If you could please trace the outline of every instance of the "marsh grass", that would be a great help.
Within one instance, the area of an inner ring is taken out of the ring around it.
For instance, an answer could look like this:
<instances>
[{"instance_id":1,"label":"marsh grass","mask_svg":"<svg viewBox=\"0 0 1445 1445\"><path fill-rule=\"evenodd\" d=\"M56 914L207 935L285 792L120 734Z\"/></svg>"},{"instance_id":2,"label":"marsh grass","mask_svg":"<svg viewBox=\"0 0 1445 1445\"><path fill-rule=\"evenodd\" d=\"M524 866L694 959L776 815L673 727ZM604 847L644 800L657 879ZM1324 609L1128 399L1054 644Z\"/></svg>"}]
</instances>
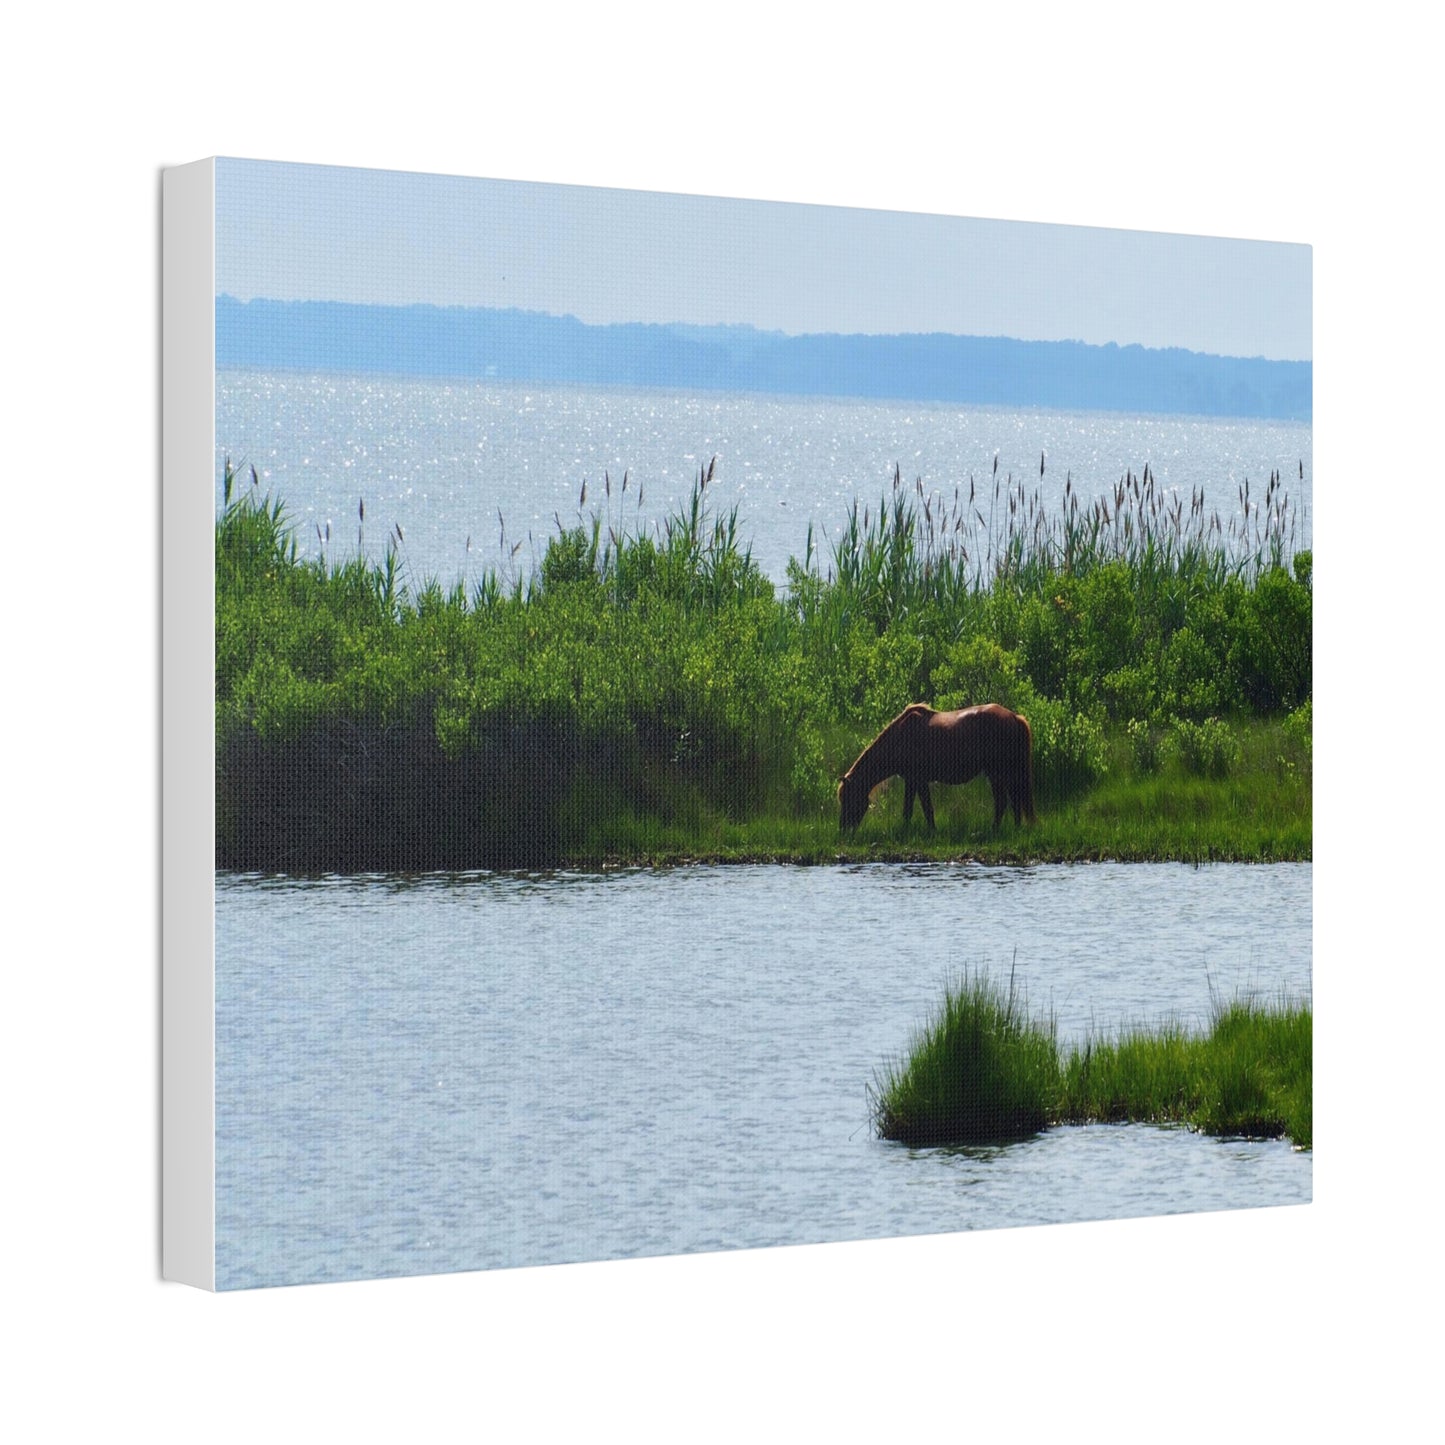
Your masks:
<instances>
[{"instance_id":1,"label":"marsh grass","mask_svg":"<svg viewBox=\"0 0 1445 1445\"><path fill-rule=\"evenodd\" d=\"M1098 1036L1071 1050L1062 1066L1060 1122L1143 1122L1188 1124L1210 1134L1271 1138L1288 1136L1297 1147L1312 1148L1312 1007L1282 999L1272 1007L1255 1000L1214 1001L1209 1031L1195 1035L1173 1021L1157 1026L1120 1029L1113 1036Z\"/></svg>"},{"instance_id":2,"label":"marsh grass","mask_svg":"<svg viewBox=\"0 0 1445 1445\"><path fill-rule=\"evenodd\" d=\"M811 537L781 594L758 570L743 542L737 509L716 509L716 466L710 462L675 515L653 525L605 478L602 510L558 528L528 571L491 571L469 588L410 575L403 529L393 522L380 563L362 559L363 528L379 525L358 503L358 553L299 559L285 507L227 464L216 534L217 859L230 866L296 868L489 866L644 857L972 856L984 859L1310 856L1310 558L1296 555L1293 576L1276 567L1293 533L1288 501L1274 485L1258 510L1242 488L1250 532L1161 494L1147 470L1089 509L1069 489L1056 516L1009 479L947 501L895 479L879 510L854 508L825 575ZM992 829L985 785L937 789L939 834L899 828L896 797L881 792L856 839L838 838L836 780L885 721L920 697L943 707L995 700L1025 713L1033 724L1040 827ZM499 541L510 569L521 554L502 523Z\"/></svg>"},{"instance_id":3,"label":"marsh grass","mask_svg":"<svg viewBox=\"0 0 1445 1445\"><path fill-rule=\"evenodd\" d=\"M1224 512L1207 504L1205 488L1193 488L1187 503L1178 490L1160 487L1147 463L1139 476L1128 470L1108 494L1085 502L1067 476L1062 500L1051 509L1039 485L999 473L996 457L991 476L981 487L971 475L966 488L926 490L920 478L909 486L896 466L891 487L875 505L852 503L843 529L832 544L832 563L826 578L881 627L932 604L954 607L999 585L1016 592L1038 592L1058 576L1081 576L1111 564L1121 564L1145 593L1183 583L1189 588L1219 588L1231 579L1250 581L1289 564L1304 543L1306 522L1279 472L1271 473L1262 500L1247 478L1237 485L1237 507ZM816 565L811 536L802 573Z\"/></svg>"},{"instance_id":4,"label":"marsh grass","mask_svg":"<svg viewBox=\"0 0 1445 1445\"><path fill-rule=\"evenodd\" d=\"M994 983L985 972L976 972L947 988L939 1011L913 1040L907 1059L887 1068L869 1093L878 1136L914 1146L1005 1142L1029 1137L1045 1127L1057 1110L1058 1068L1053 1026L1028 1017L1027 1003L1011 971L1007 988Z\"/></svg>"},{"instance_id":5,"label":"marsh grass","mask_svg":"<svg viewBox=\"0 0 1445 1445\"><path fill-rule=\"evenodd\" d=\"M914 1040L906 1059L889 1067L870 1090L870 1107L877 1136L913 1145L977 1144L1024 1137L1055 1124L1125 1123L1182 1124L1213 1135L1264 1138L1288 1137L1298 1148L1312 1149L1312 1005L1282 998L1270 1006L1255 1000L1213 1001L1208 1031L1192 1032L1176 1019L1095 1034L1064 1054L1057 1048L1054 1020L1030 1019L1012 975L1005 991L979 973L946 990L942 1006Z\"/></svg>"}]
</instances>

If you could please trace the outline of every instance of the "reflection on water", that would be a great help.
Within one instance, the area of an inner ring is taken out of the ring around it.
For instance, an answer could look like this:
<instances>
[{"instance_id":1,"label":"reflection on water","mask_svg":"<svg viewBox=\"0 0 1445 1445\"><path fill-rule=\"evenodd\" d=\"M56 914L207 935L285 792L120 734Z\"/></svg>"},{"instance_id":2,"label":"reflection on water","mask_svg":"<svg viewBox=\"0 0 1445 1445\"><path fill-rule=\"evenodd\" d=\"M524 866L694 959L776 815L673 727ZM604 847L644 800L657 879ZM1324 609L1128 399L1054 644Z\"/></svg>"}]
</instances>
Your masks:
<instances>
[{"instance_id":1,"label":"reflection on water","mask_svg":"<svg viewBox=\"0 0 1445 1445\"><path fill-rule=\"evenodd\" d=\"M1006 1149L914 1150L873 1139L867 1123L867 1086L935 1006L945 983L969 966L1017 972L1035 1009L1054 1013L1064 1043L1096 1028L1173 1016L1202 1027L1214 993L1308 996L1311 976L1311 866L1101 865L1012 869L943 865L830 868L739 867L522 875L377 876L299 880L217 876L218 1278L223 1287L443 1271L1302 1202L1311 1198L1311 1158L1280 1142L1215 1141L1180 1130L1127 1127L1059 1129Z\"/></svg>"},{"instance_id":2,"label":"reflection on water","mask_svg":"<svg viewBox=\"0 0 1445 1445\"><path fill-rule=\"evenodd\" d=\"M1021 479L1056 516L1067 480L1085 502L1108 495L1129 469L1137 475L1147 462L1162 492L1188 497L1197 486L1226 521L1237 512L1240 485L1252 478L1258 495L1271 471L1283 471L1300 525L1294 546L1309 547L1313 473L1311 424L1232 418L999 409L943 403L749 395L477 381L222 370L216 376L216 502L220 510L225 459L256 465L261 484L285 498L301 556L350 557L358 546L379 562L393 524L402 527L404 576L476 583L483 568L532 569L559 522L570 526L597 510L606 526L650 533L684 506L700 469L718 459L711 502L723 514L738 506L741 536L766 576L783 585L788 560L805 554L810 525L824 559L845 525L851 502L876 505L899 465L904 479L948 499L978 483L978 538L992 509L992 477ZM1039 454L1048 453L1047 475L1039 477ZM358 528L358 501L372 520Z\"/></svg>"}]
</instances>

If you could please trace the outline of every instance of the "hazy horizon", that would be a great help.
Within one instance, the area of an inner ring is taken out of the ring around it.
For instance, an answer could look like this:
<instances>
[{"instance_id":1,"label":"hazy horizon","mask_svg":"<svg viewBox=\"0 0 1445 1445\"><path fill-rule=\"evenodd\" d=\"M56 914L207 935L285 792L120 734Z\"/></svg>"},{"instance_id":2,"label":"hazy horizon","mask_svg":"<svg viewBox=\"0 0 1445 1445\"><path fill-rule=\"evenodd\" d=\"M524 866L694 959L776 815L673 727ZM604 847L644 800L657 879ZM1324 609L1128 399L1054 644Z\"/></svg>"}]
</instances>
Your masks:
<instances>
[{"instance_id":1,"label":"hazy horizon","mask_svg":"<svg viewBox=\"0 0 1445 1445\"><path fill-rule=\"evenodd\" d=\"M702 323L680 320L589 323L572 313L517 306L496 306L425 302L390 303L374 302L342 302L330 297L288 298L258 295L244 298L219 290L215 299L245 305L255 302L285 305L306 303L370 306L379 309L433 309L439 311L498 311L558 321L574 321L590 327L631 325L650 326L682 333L723 331L748 332L763 338L782 337L797 340L813 337L846 340L865 337L871 339L942 337L965 340L1018 341L1040 340L1086 346L1123 349L1136 348L1153 351L1180 350L1224 360L1279 360L1275 358L1198 351L1194 348L1171 345L1150 346L1140 342L1089 342L1078 337L1030 338L998 333L964 333L939 330L885 333L825 331L798 333L741 322Z\"/></svg>"},{"instance_id":2,"label":"hazy horizon","mask_svg":"<svg viewBox=\"0 0 1445 1445\"><path fill-rule=\"evenodd\" d=\"M257 299L243 302L228 294L216 298L216 361L218 366L507 379L532 383L589 384L1007 405L1306 419L1312 413L1312 362L1223 357L1181 348L1145 349L1141 345L971 337L942 332L885 335L813 333L796 337L743 324L589 323L532 309Z\"/></svg>"},{"instance_id":3,"label":"hazy horizon","mask_svg":"<svg viewBox=\"0 0 1445 1445\"><path fill-rule=\"evenodd\" d=\"M1239 359L1312 361L1312 249L1308 245L758 201L219 158L216 189L216 291L234 298L521 310L595 325L742 326L792 337L941 335L1176 349Z\"/></svg>"}]
</instances>

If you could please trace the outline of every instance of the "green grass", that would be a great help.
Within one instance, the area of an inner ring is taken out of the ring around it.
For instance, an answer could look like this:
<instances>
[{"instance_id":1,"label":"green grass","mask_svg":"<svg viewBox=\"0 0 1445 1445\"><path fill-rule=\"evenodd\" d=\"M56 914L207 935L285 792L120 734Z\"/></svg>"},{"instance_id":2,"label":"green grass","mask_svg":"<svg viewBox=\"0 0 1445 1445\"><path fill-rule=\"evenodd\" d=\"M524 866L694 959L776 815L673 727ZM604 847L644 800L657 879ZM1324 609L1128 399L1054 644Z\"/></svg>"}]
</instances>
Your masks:
<instances>
[{"instance_id":1,"label":"green grass","mask_svg":"<svg viewBox=\"0 0 1445 1445\"><path fill-rule=\"evenodd\" d=\"M932 787L939 827L931 836L916 814L910 827L901 823L902 789L896 781L879 790L855 838L842 849L866 855L902 851L920 857L949 858L966 857L984 862L1119 860L1124 861L1218 861L1259 862L1309 859L1312 851L1312 794L1309 762L1288 763L1295 739L1281 721L1241 720L1230 728L1241 747L1241 760L1225 778L1198 777L1174 761L1154 773L1138 773L1121 744L1107 771L1093 783L1069 793L1040 789L1038 823L1019 827L1008 818L994 831L989 789L982 779L961 788ZM1106 740L1120 743L1119 734L1106 731Z\"/></svg>"},{"instance_id":2,"label":"green grass","mask_svg":"<svg viewBox=\"0 0 1445 1445\"><path fill-rule=\"evenodd\" d=\"M1285 570L1292 518L1273 481L1265 508L1242 496L1239 520L1159 497L1147 472L1085 509L1071 491L1055 517L1013 483L949 502L896 483L877 508L855 509L825 571L810 538L782 593L760 574L742 540L737 512L713 513L709 466L676 516L649 530L601 519L558 532L528 576L488 574L470 590L409 575L400 527L390 532L381 564L338 556L301 560L283 506L228 468L216 534L217 859L226 866L291 871L456 868L675 858L969 857L989 861L1108 858L1260 860L1311 856L1311 557L1299 552ZM839 838L836 780L888 719L916 699L947 707L997 700L1031 719L1040 825L993 830L986 784L934 789L939 831L900 828L897 789L881 791L856 837Z\"/></svg>"},{"instance_id":3,"label":"green grass","mask_svg":"<svg viewBox=\"0 0 1445 1445\"><path fill-rule=\"evenodd\" d=\"M1209 1030L1193 1034L1175 1020L1094 1036L1064 1054L1058 1049L1053 1022L1029 1018L1012 976L1006 991L980 973L947 990L935 1017L915 1038L906 1059L888 1068L870 1092L874 1128L880 1137L913 1145L978 1144L1028 1136L1052 1125L1125 1122L1187 1125L1212 1135L1288 1138L1299 1148L1312 1149L1312 1007L1306 1003L1215 1002Z\"/></svg>"},{"instance_id":4,"label":"green grass","mask_svg":"<svg viewBox=\"0 0 1445 1445\"><path fill-rule=\"evenodd\" d=\"M1152 1028L1121 1029L1112 1037L1097 1037L1072 1050L1064 1064L1059 1122L1143 1122L1187 1124L1212 1134L1264 1137L1288 1136L1298 1147L1312 1148L1312 1008L1303 1004L1236 1001L1215 1007L1210 1029L1203 1035L1189 1034L1175 1022Z\"/></svg>"},{"instance_id":5,"label":"green grass","mask_svg":"<svg viewBox=\"0 0 1445 1445\"><path fill-rule=\"evenodd\" d=\"M1028 1137L1044 1128L1057 1113L1059 1076L1053 1028L1031 1020L1012 976L1005 991L981 974L965 975L958 985L947 989L939 1012L915 1037L906 1063L889 1068L874 1085L872 1096L875 1129L881 1137L916 1146L1004 1142Z\"/></svg>"}]
</instances>

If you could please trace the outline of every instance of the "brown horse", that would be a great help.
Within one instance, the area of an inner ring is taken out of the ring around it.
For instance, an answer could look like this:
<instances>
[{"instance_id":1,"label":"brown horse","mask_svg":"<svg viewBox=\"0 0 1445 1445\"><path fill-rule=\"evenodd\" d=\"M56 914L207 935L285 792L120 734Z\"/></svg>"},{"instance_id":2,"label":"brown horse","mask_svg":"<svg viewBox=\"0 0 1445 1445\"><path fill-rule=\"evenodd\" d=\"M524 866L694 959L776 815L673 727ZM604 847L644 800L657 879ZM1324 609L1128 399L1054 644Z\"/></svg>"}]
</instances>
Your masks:
<instances>
[{"instance_id":1,"label":"brown horse","mask_svg":"<svg viewBox=\"0 0 1445 1445\"><path fill-rule=\"evenodd\" d=\"M841 780L838 791L843 830L855 829L867 810L872 790L889 776L901 775L905 783L903 822L910 821L915 797L920 798L929 829L936 827L928 783L963 784L984 772L993 792L995 829L1010 803L1016 823L1036 820L1033 797L1032 734L1027 719L997 704L986 704L959 711L941 712L915 702L891 722L862 753Z\"/></svg>"}]
</instances>

